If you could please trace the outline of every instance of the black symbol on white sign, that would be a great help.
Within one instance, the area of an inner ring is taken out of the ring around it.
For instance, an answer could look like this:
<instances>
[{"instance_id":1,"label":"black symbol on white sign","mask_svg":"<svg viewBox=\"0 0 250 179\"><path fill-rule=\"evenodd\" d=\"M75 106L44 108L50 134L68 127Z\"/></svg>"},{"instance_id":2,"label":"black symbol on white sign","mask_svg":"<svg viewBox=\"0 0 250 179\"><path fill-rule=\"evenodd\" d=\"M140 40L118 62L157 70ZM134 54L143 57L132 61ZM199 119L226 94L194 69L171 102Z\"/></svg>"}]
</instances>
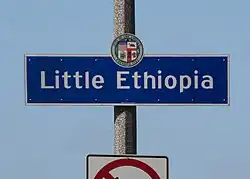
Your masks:
<instances>
[{"instance_id":1,"label":"black symbol on white sign","mask_svg":"<svg viewBox=\"0 0 250 179\"><path fill-rule=\"evenodd\" d=\"M87 179L128 179L126 178L135 179L143 179L147 176L151 179L169 179L168 164L168 158L164 156L141 156L111 155L88 155L87 160ZM134 168L138 171L135 173L127 172L127 169L131 170L129 168Z\"/></svg>"}]
</instances>

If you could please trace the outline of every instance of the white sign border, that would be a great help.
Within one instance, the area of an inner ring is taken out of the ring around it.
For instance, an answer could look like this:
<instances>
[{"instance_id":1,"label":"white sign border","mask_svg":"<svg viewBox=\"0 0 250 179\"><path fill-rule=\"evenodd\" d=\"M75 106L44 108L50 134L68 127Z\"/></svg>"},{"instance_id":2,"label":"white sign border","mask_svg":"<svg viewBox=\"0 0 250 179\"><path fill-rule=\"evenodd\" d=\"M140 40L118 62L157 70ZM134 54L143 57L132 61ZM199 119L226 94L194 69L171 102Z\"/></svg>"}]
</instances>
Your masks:
<instances>
[{"instance_id":1,"label":"white sign border","mask_svg":"<svg viewBox=\"0 0 250 179\"><path fill-rule=\"evenodd\" d=\"M85 166L86 170L86 179L90 179L88 177L89 173L87 172L89 172L89 168L88 163L90 162L88 162L90 157L109 157L122 158L123 157L127 158L131 157L136 158L155 158L155 159L159 158L163 159L162 158L166 159L167 168L166 169L166 173L167 179L170 179L170 162L168 157L167 156L155 155L144 155L128 154L119 155L105 154L88 154L86 157L86 162Z\"/></svg>"},{"instance_id":2,"label":"white sign border","mask_svg":"<svg viewBox=\"0 0 250 179\"><path fill-rule=\"evenodd\" d=\"M155 57L159 56L164 57L196 57L211 56L209 57L216 56L223 56L227 57L227 81L228 79L227 88L227 95L228 93L227 100L228 98L227 103L223 104L203 103L172 103L30 103L28 102L27 91L27 62L26 57L29 56L55 56L53 57L62 56L60 57L75 56L77 57L86 56L108 57L111 55L105 54L52 54L42 54L37 53L37 54L33 53L33 54L26 53L25 55L24 53L24 88L25 106L230 106L230 58L230 54L203 53L195 54L189 53L191 54L146 54L143 56L148 57Z\"/></svg>"}]
</instances>

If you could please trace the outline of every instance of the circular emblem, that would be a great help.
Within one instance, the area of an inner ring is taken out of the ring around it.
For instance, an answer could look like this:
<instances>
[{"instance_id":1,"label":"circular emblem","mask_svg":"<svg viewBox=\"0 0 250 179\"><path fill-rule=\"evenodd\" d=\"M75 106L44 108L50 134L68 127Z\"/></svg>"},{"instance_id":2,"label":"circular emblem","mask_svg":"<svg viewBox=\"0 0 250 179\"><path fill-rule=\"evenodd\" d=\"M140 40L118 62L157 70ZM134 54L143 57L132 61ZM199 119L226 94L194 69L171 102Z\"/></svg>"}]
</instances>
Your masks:
<instances>
[{"instance_id":1,"label":"circular emblem","mask_svg":"<svg viewBox=\"0 0 250 179\"><path fill-rule=\"evenodd\" d=\"M119 36L115 39L114 40L111 47L111 54L112 58L116 64L122 67L127 68L131 68L137 65L142 61L144 52L143 45L141 41L134 35L129 33L125 33L125 34Z\"/></svg>"}]
</instances>

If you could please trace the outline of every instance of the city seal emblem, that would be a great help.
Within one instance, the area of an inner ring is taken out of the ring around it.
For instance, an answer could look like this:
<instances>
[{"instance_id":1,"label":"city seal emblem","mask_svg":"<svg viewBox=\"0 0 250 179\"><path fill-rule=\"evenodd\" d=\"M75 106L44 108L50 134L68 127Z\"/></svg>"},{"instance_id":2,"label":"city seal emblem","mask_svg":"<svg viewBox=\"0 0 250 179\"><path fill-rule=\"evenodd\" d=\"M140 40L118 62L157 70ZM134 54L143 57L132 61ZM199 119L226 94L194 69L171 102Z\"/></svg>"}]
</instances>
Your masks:
<instances>
[{"instance_id":1,"label":"city seal emblem","mask_svg":"<svg viewBox=\"0 0 250 179\"><path fill-rule=\"evenodd\" d=\"M144 53L143 45L141 41L135 35L128 33L124 33L126 34L121 35L114 39L114 40L111 46L111 55L114 62L118 65L125 68L130 68L134 67L140 63L142 61Z\"/></svg>"}]
</instances>

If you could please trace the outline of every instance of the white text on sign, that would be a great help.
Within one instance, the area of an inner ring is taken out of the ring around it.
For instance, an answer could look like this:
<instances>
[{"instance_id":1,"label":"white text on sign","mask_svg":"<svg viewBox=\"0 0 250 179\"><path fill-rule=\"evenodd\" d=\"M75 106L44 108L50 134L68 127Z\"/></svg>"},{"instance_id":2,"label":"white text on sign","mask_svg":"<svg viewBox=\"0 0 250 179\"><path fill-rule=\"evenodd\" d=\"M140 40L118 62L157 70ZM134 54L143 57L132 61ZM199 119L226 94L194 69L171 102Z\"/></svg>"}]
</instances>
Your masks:
<instances>
[{"instance_id":1,"label":"white text on sign","mask_svg":"<svg viewBox=\"0 0 250 179\"><path fill-rule=\"evenodd\" d=\"M192 75L181 75L177 76L169 75L163 75L161 70L157 70L157 75L153 75L146 71L142 73L136 71L132 73L129 71L117 71L116 76L116 88L121 90L138 89L163 89L163 88L171 90L178 88L179 92L182 93L186 90L191 88L198 89L213 89L214 85L214 81L213 77L207 74L199 74L199 70L194 70ZM105 87L105 81L110 79L104 79L104 76L99 74L93 75L88 71L82 73L78 71L71 74L67 71L61 72L59 70L55 70L52 74L48 75L46 71L41 71L41 89L62 89L60 88L69 89L73 88L78 89L95 89L99 90ZM127 81L132 78L132 83ZM48 80L53 82L47 82Z\"/></svg>"}]
</instances>

